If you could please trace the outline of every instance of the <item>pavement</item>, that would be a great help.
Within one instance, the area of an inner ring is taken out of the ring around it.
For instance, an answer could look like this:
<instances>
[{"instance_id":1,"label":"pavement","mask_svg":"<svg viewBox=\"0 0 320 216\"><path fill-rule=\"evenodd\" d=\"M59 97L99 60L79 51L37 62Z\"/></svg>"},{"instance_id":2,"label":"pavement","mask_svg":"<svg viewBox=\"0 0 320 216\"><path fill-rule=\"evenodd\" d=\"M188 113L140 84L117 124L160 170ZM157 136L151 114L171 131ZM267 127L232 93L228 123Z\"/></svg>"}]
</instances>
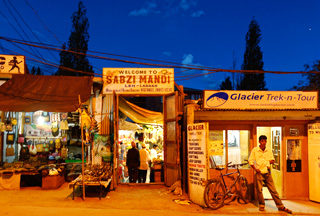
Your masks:
<instances>
[{"instance_id":1,"label":"pavement","mask_svg":"<svg viewBox=\"0 0 320 216\"><path fill-rule=\"evenodd\" d=\"M118 216L130 215L157 216L163 215L167 216L216 215L288 215L285 213L279 212L272 200L266 200L265 212L259 212L258 205L256 201L246 204L240 204L235 201L216 210L207 209L192 203L188 204L189 199L187 194L183 194L182 196L174 195L168 192L168 187L161 184L132 184L120 185L114 190L109 191L105 190L100 201L98 187L91 187L86 190L86 196L84 200L80 197L82 191L78 188L75 192L75 197L73 201L72 196L72 189L69 189L67 181L59 188L55 190L42 190L41 187L21 187L20 190L0 190L0 216L20 215L31 216L47 216L78 215L76 216L88 215L92 216L99 215L99 216L108 214ZM320 215L320 203L304 200L283 200L284 205L293 211L293 215Z\"/></svg>"}]
</instances>

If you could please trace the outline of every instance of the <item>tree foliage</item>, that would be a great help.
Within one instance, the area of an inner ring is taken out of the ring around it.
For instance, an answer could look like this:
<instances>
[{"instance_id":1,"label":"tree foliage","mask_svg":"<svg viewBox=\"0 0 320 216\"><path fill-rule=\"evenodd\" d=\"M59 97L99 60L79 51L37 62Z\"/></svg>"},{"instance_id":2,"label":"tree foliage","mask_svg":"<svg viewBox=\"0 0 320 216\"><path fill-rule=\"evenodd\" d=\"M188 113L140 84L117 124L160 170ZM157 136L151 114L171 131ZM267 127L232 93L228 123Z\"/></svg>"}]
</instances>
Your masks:
<instances>
[{"instance_id":1,"label":"tree foliage","mask_svg":"<svg viewBox=\"0 0 320 216\"><path fill-rule=\"evenodd\" d=\"M293 90L306 91L319 91L320 94L320 73L308 73L303 75L306 79L306 81L300 81L298 84L298 86L294 86L293 89ZM316 60L312 65L307 65L309 64L304 65L305 69L305 71L309 71L309 72L313 71L318 72L320 71L320 60ZM320 101L320 96L319 99Z\"/></svg>"},{"instance_id":2,"label":"tree foliage","mask_svg":"<svg viewBox=\"0 0 320 216\"><path fill-rule=\"evenodd\" d=\"M88 49L89 35L88 31L89 27L89 22L86 16L86 9L81 0L78 5L78 10L72 14L71 18L72 20L72 28L67 45L63 43L62 49L63 49L60 53L60 66L56 74L58 75L71 76L89 76L93 74L93 70L91 65L90 65L86 55ZM85 72L86 73L77 72L79 71Z\"/></svg>"},{"instance_id":3,"label":"tree foliage","mask_svg":"<svg viewBox=\"0 0 320 216\"><path fill-rule=\"evenodd\" d=\"M43 75L42 71L41 71L40 67L37 67L37 68L34 66L33 66L30 72L30 74L35 75Z\"/></svg>"},{"instance_id":4,"label":"tree foliage","mask_svg":"<svg viewBox=\"0 0 320 216\"><path fill-rule=\"evenodd\" d=\"M228 76L220 85L220 90L233 90L232 83L230 79L230 76Z\"/></svg>"},{"instance_id":5,"label":"tree foliage","mask_svg":"<svg viewBox=\"0 0 320 216\"><path fill-rule=\"evenodd\" d=\"M263 70L264 63L262 59L263 54L260 48L259 44L261 40L261 32L260 27L256 20L255 21L254 17L249 26L249 29L246 35L246 49L244 55L244 60L242 66L242 70ZM267 90L265 86L266 86L265 77L264 73L254 73L256 74L248 73L244 73L241 77L240 83L238 83L237 88L239 90Z\"/></svg>"}]
</instances>

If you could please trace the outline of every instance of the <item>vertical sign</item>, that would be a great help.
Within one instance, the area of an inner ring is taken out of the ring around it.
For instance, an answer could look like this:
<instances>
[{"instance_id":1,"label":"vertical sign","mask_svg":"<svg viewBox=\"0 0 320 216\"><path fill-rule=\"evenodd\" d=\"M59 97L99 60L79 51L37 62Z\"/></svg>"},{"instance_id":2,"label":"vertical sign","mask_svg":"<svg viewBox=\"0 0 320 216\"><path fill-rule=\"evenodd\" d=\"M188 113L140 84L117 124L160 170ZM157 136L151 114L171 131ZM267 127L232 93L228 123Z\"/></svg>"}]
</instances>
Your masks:
<instances>
[{"instance_id":1,"label":"vertical sign","mask_svg":"<svg viewBox=\"0 0 320 216\"><path fill-rule=\"evenodd\" d=\"M308 151L309 173L309 199L313 201L320 202L320 183L319 185L320 179L320 123L316 123L312 124L308 124Z\"/></svg>"},{"instance_id":2,"label":"vertical sign","mask_svg":"<svg viewBox=\"0 0 320 216\"><path fill-rule=\"evenodd\" d=\"M189 124L188 127L188 177L190 200L199 205L205 206L203 198L204 189L207 178L207 172L206 145L208 138L208 123L199 123L195 124Z\"/></svg>"}]
</instances>

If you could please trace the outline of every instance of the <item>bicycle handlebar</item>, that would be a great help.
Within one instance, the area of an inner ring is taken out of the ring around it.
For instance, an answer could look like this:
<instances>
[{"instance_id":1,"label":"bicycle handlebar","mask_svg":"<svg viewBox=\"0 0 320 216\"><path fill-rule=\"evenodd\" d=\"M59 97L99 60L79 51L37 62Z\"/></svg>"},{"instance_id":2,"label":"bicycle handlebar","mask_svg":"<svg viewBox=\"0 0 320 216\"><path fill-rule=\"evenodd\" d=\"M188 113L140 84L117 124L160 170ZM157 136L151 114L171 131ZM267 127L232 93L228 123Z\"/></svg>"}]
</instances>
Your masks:
<instances>
[{"instance_id":1,"label":"bicycle handlebar","mask_svg":"<svg viewBox=\"0 0 320 216\"><path fill-rule=\"evenodd\" d=\"M233 162L229 162L227 166L228 167L237 167L247 165L248 163L234 164L230 164Z\"/></svg>"}]
</instances>

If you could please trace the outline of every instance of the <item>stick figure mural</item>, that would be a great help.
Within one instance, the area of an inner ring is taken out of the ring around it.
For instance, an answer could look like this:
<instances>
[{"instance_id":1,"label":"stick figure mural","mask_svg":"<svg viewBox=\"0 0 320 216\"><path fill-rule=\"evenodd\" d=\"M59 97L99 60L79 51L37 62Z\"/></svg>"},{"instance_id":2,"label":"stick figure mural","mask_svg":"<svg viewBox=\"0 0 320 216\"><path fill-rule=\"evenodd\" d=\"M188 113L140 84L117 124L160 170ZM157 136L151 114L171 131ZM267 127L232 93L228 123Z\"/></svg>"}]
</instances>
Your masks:
<instances>
[{"instance_id":1,"label":"stick figure mural","mask_svg":"<svg viewBox=\"0 0 320 216\"><path fill-rule=\"evenodd\" d=\"M19 64L23 61L18 62L17 59L18 58L14 56L12 60L10 60L9 65L12 65L12 67L9 71L10 74L10 70L11 71L16 68L18 69L18 73L20 73L20 69L18 65L16 64Z\"/></svg>"}]
</instances>

